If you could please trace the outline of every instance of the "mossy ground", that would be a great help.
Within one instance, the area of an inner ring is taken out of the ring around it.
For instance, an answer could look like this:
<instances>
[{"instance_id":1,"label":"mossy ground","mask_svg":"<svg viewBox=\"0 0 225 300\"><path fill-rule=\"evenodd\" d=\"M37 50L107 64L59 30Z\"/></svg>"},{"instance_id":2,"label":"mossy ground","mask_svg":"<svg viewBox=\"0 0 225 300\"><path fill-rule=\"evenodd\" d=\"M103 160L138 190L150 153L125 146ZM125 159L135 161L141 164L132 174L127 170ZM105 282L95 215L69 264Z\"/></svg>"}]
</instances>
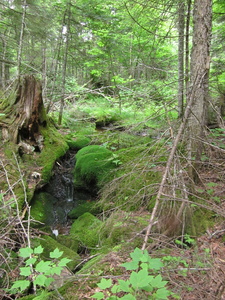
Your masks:
<instances>
[{"instance_id":1,"label":"mossy ground","mask_svg":"<svg viewBox=\"0 0 225 300\"><path fill-rule=\"evenodd\" d=\"M106 183L109 179L109 175L111 170L113 170L116 166L113 161L113 153L109 150L102 146L96 145L92 145L85 147L78 151L76 155L76 163L74 173L74 183L76 187L79 187L93 190L102 185Z\"/></svg>"},{"instance_id":2,"label":"mossy ground","mask_svg":"<svg viewBox=\"0 0 225 300\"><path fill-rule=\"evenodd\" d=\"M98 251L99 247L99 240L100 230L102 225L102 221L99 220L99 219L88 212L87 212L82 215L76 220L73 223L70 230L70 234L71 238L77 239L80 243L80 251L82 251L82 249L88 249L88 251L94 252Z\"/></svg>"},{"instance_id":3,"label":"mossy ground","mask_svg":"<svg viewBox=\"0 0 225 300\"><path fill-rule=\"evenodd\" d=\"M41 245L44 249L43 253L41 256L42 259L46 261L47 260L49 260L50 256L50 252L54 251L57 247L60 251L64 251L63 252L62 258L65 257L72 260L67 264L67 265L69 269L73 271L77 265L81 262L81 258L80 257L76 252L64 245L57 241L57 239L52 237L48 235L44 235L46 236L42 236L40 239L36 239L32 241L33 247L38 247L36 246Z\"/></svg>"},{"instance_id":4,"label":"mossy ground","mask_svg":"<svg viewBox=\"0 0 225 300\"><path fill-rule=\"evenodd\" d=\"M37 194L36 193L32 200L31 207L31 217L35 220L40 222L47 226L52 224L54 219L54 213L53 208L55 204L58 201L54 197L47 193L42 193L44 192ZM40 224L38 224L36 225L40 227Z\"/></svg>"},{"instance_id":5,"label":"mossy ground","mask_svg":"<svg viewBox=\"0 0 225 300\"><path fill-rule=\"evenodd\" d=\"M46 137L46 152L37 155L38 167L44 164L43 177L44 182L50 178L53 162L68 149L68 144L76 149L83 148L78 152L77 161L79 167L75 176L77 185L87 186L93 183L102 186L98 201L101 213L98 218L89 213L89 207L81 207L80 211L75 213L75 220L68 235L59 235L57 239L50 236L43 237L42 245L46 248L45 258L49 257L49 252L57 247L65 252L66 257L76 257L70 269L75 268L80 259L77 252L98 255L89 260L73 279L59 290L64 299L80 299L85 292L90 297L90 288L96 287L96 283L100 281L99 275L121 275L124 271L120 265L132 250L136 247L141 247L143 242L143 235L139 234L147 226L151 211L155 201L155 197L162 175L168 155L169 145L166 140L153 140L148 137L144 138L137 136L130 138L130 134L120 133L98 132L93 139L103 146L86 146L90 141L84 134L84 139L76 139L74 145L72 140L74 136L65 139L59 134L54 134L50 137ZM187 233L191 235L197 235L206 231L214 222L212 214L202 209L195 208L193 204L194 210L191 214L192 221L187 228ZM26 157L23 162L28 171L32 158ZM116 159L123 163L116 167L113 154L116 154ZM57 297L53 293L44 296L49 300ZM36 211L42 213L41 200ZM109 166L102 165L102 161L109 163ZM83 274L89 275L83 281ZM102 151L98 157L99 149ZM161 247L167 247L166 243Z\"/></svg>"}]
</instances>

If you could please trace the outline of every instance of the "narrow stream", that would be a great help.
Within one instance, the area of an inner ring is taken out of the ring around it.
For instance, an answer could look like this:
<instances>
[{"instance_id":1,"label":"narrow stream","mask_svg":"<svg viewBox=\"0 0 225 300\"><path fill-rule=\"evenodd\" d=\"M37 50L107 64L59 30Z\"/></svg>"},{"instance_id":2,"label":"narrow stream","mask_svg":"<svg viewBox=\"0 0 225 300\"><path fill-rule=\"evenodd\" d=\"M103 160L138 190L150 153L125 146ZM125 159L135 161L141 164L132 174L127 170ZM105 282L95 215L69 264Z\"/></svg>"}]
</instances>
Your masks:
<instances>
[{"instance_id":1,"label":"narrow stream","mask_svg":"<svg viewBox=\"0 0 225 300\"><path fill-rule=\"evenodd\" d=\"M47 225L55 228L58 226L66 226L70 225L71 221L68 217L68 214L72 209L85 202L93 200L93 195L86 191L82 190L75 190L73 182L73 172L75 164L75 151L69 150L66 155L56 161L53 171L53 174L48 184L44 188L43 186L42 192L45 192L49 194L53 197L52 206L52 217L48 220Z\"/></svg>"}]
</instances>

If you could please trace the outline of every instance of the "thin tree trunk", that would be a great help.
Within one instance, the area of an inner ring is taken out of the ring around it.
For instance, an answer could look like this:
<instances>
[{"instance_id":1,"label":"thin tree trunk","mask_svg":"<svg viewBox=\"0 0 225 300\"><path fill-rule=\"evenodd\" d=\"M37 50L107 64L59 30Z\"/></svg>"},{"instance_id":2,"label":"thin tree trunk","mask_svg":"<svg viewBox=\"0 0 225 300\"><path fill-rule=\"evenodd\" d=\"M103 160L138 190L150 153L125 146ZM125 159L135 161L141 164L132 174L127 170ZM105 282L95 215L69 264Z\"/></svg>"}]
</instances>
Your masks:
<instances>
[{"instance_id":1,"label":"thin tree trunk","mask_svg":"<svg viewBox=\"0 0 225 300\"><path fill-rule=\"evenodd\" d=\"M26 9L27 5L26 0L24 0L22 6L23 6L23 10L21 26L20 36L18 49L17 64L17 75L20 76L21 70L22 51L23 45L23 40L25 24L26 13Z\"/></svg>"},{"instance_id":2,"label":"thin tree trunk","mask_svg":"<svg viewBox=\"0 0 225 300\"><path fill-rule=\"evenodd\" d=\"M1 82L0 86L1 85L3 89L5 89L6 83L6 65L5 61L6 57L6 41L4 36L3 35L1 36L2 42L2 49L3 47L2 56L1 73Z\"/></svg>"},{"instance_id":3,"label":"thin tree trunk","mask_svg":"<svg viewBox=\"0 0 225 300\"><path fill-rule=\"evenodd\" d=\"M46 92L47 86L47 69L46 52L46 46L44 46L42 50L42 94L44 104L46 101L46 97L47 91Z\"/></svg>"},{"instance_id":4,"label":"thin tree trunk","mask_svg":"<svg viewBox=\"0 0 225 300\"><path fill-rule=\"evenodd\" d=\"M183 117L184 101L184 39L185 19L185 15L184 17L185 11L185 4L183 0L179 0L178 7L178 30L179 34L178 53L178 117L181 118Z\"/></svg>"},{"instance_id":5,"label":"thin tree trunk","mask_svg":"<svg viewBox=\"0 0 225 300\"><path fill-rule=\"evenodd\" d=\"M190 70L189 61L189 57L190 53L189 48L189 36L190 24L191 10L192 0L187 0L187 14L186 18L185 35L185 81L186 97L188 93L189 83L189 68Z\"/></svg>"},{"instance_id":6,"label":"thin tree trunk","mask_svg":"<svg viewBox=\"0 0 225 300\"><path fill-rule=\"evenodd\" d=\"M68 49L69 44L70 26L70 19L71 9L71 5L70 0L67 4L67 9L68 13L67 20L67 24L66 30L67 28L65 39L66 37L66 41L64 53L64 60L62 74L62 92L60 104L60 108L58 121L58 125L61 125L63 113L64 105L65 90L66 76L67 65Z\"/></svg>"}]
</instances>

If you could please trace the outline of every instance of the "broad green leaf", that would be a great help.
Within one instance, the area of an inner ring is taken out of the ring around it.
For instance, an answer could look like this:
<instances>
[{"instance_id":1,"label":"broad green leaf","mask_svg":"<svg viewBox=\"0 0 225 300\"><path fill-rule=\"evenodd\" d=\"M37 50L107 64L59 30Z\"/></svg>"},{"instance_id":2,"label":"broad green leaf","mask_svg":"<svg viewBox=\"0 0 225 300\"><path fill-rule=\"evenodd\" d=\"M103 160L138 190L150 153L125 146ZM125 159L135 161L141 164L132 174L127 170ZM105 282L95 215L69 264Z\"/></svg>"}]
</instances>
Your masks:
<instances>
[{"instance_id":1,"label":"broad green leaf","mask_svg":"<svg viewBox=\"0 0 225 300\"><path fill-rule=\"evenodd\" d=\"M142 290L149 292L151 292L155 289L151 286L151 282L150 284L144 287L142 287ZM153 277L153 276L152 275L152 277Z\"/></svg>"},{"instance_id":2,"label":"broad green leaf","mask_svg":"<svg viewBox=\"0 0 225 300\"><path fill-rule=\"evenodd\" d=\"M29 256L33 253L33 249L32 249L28 247L24 248L21 248L19 251L19 256L24 258L31 257Z\"/></svg>"},{"instance_id":3,"label":"broad green leaf","mask_svg":"<svg viewBox=\"0 0 225 300\"><path fill-rule=\"evenodd\" d=\"M130 285L130 281L118 280L119 285L118 283L118 285L121 291L128 292L132 291L131 290Z\"/></svg>"},{"instance_id":4,"label":"broad green leaf","mask_svg":"<svg viewBox=\"0 0 225 300\"><path fill-rule=\"evenodd\" d=\"M148 270L149 268L149 264L145 262L140 264L140 268Z\"/></svg>"},{"instance_id":5,"label":"broad green leaf","mask_svg":"<svg viewBox=\"0 0 225 300\"><path fill-rule=\"evenodd\" d=\"M100 289L104 290L112 286L112 281L113 280L109 279L102 278L99 284L97 284L99 288L102 288Z\"/></svg>"},{"instance_id":6,"label":"broad green leaf","mask_svg":"<svg viewBox=\"0 0 225 300\"><path fill-rule=\"evenodd\" d=\"M125 268L127 269L125 270L136 270L139 266L139 265L138 261L130 261L132 262L127 262L120 265Z\"/></svg>"},{"instance_id":7,"label":"broad green leaf","mask_svg":"<svg viewBox=\"0 0 225 300\"><path fill-rule=\"evenodd\" d=\"M39 246L35 248L34 249L34 254L39 254L43 253L44 248L40 245L41 246Z\"/></svg>"},{"instance_id":8,"label":"broad green leaf","mask_svg":"<svg viewBox=\"0 0 225 300\"><path fill-rule=\"evenodd\" d=\"M98 292L96 293L91 297L96 299L99 300L105 299L105 297L103 293L102 292Z\"/></svg>"},{"instance_id":9,"label":"broad green leaf","mask_svg":"<svg viewBox=\"0 0 225 300\"><path fill-rule=\"evenodd\" d=\"M24 276L28 276L31 275L31 270L29 266L27 267L20 267L20 275Z\"/></svg>"},{"instance_id":10,"label":"broad green leaf","mask_svg":"<svg viewBox=\"0 0 225 300\"><path fill-rule=\"evenodd\" d=\"M34 284L36 285L43 286L41 287L45 286L45 282L47 279L47 277L45 275L41 274L39 275L38 275L34 281Z\"/></svg>"},{"instance_id":11,"label":"broad green leaf","mask_svg":"<svg viewBox=\"0 0 225 300\"><path fill-rule=\"evenodd\" d=\"M130 282L133 288L137 289L140 288L147 286L151 281L152 280L151 276L148 276L148 274L147 270L143 269L138 272L132 272L130 276Z\"/></svg>"},{"instance_id":12,"label":"broad green leaf","mask_svg":"<svg viewBox=\"0 0 225 300\"><path fill-rule=\"evenodd\" d=\"M131 294L126 294L128 295L125 295L119 299L126 300L136 300L137 298Z\"/></svg>"},{"instance_id":13,"label":"broad green leaf","mask_svg":"<svg viewBox=\"0 0 225 300\"><path fill-rule=\"evenodd\" d=\"M170 296L170 291L169 291L165 288L161 288L157 290L155 294L154 292L154 294L156 298L156 299L165 300L163 299L168 299L169 294Z\"/></svg>"},{"instance_id":14,"label":"broad green leaf","mask_svg":"<svg viewBox=\"0 0 225 300\"><path fill-rule=\"evenodd\" d=\"M121 291L121 289L119 285L115 284L114 284L111 289L111 292L115 294Z\"/></svg>"},{"instance_id":15,"label":"broad green leaf","mask_svg":"<svg viewBox=\"0 0 225 300\"><path fill-rule=\"evenodd\" d=\"M46 279L45 283L45 287L49 287L51 283L55 281L55 279L50 277Z\"/></svg>"},{"instance_id":16,"label":"broad green leaf","mask_svg":"<svg viewBox=\"0 0 225 300\"><path fill-rule=\"evenodd\" d=\"M63 252L64 251L60 251L57 247L53 252L50 252L50 258L58 258L62 256Z\"/></svg>"},{"instance_id":17,"label":"broad green leaf","mask_svg":"<svg viewBox=\"0 0 225 300\"><path fill-rule=\"evenodd\" d=\"M155 270L160 270L163 266L163 265L162 261L158 258L151 258L149 262L149 268Z\"/></svg>"},{"instance_id":18,"label":"broad green leaf","mask_svg":"<svg viewBox=\"0 0 225 300\"><path fill-rule=\"evenodd\" d=\"M167 281L163 281L162 277L160 274L158 275L154 278L152 279L150 283L153 288L160 288L164 287L167 283Z\"/></svg>"},{"instance_id":19,"label":"broad green leaf","mask_svg":"<svg viewBox=\"0 0 225 300\"><path fill-rule=\"evenodd\" d=\"M37 259L38 258L33 257L26 260L26 266L30 265L34 265L36 263Z\"/></svg>"},{"instance_id":20,"label":"broad green leaf","mask_svg":"<svg viewBox=\"0 0 225 300\"><path fill-rule=\"evenodd\" d=\"M142 261L139 259L143 257L143 256L145 257L146 249L144 252L140 249L139 248L135 248L135 250L131 253L130 254L131 258L135 261Z\"/></svg>"},{"instance_id":21,"label":"broad green leaf","mask_svg":"<svg viewBox=\"0 0 225 300\"><path fill-rule=\"evenodd\" d=\"M59 261L58 266L63 267L67 265L71 260L72 262L72 260L67 258L63 258Z\"/></svg>"},{"instance_id":22,"label":"broad green leaf","mask_svg":"<svg viewBox=\"0 0 225 300\"><path fill-rule=\"evenodd\" d=\"M15 282L11 288L11 290L16 289L21 289L19 290L23 291L30 286L30 281L26 280L19 280Z\"/></svg>"},{"instance_id":23,"label":"broad green leaf","mask_svg":"<svg viewBox=\"0 0 225 300\"><path fill-rule=\"evenodd\" d=\"M49 261L42 261L44 260L41 261L37 264L35 269L37 272L44 273L48 271L53 267L50 265L52 263Z\"/></svg>"},{"instance_id":24,"label":"broad green leaf","mask_svg":"<svg viewBox=\"0 0 225 300\"><path fill-rule=\"evenodd\" d=\"M53 267L48 271L45 273L49 275L55 275L53 274L60 275L61 274L63 267L55 266L56 267Z\"/></svg>"}]
</instances>

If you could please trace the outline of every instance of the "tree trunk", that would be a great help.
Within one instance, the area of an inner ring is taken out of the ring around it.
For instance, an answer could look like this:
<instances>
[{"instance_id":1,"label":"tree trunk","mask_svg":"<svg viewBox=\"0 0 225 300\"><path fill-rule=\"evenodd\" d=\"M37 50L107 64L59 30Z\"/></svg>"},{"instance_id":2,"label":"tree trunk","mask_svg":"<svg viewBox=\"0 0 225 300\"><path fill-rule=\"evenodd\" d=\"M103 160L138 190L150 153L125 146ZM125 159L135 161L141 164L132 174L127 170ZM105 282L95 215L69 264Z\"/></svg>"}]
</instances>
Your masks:
<instances>
[{"instance_id":1,"label":"tree trunk","mask_svg":"<svg viewBox=\"0 0 225 300\"><path fill-rule=\"evenodd\" d=\"M22 53L23 42L24 30L25 26L26 10L27 5L26 0L23 0L23 5L22 3L23 8L22 19L21 23L21 27L19 43L18 51L17 62L17 70L18 76L20 76L21 70Z\"/></svg>"},{"instance_id":2,"label":"tree trunk","mask_svg":"<svg viewBox=\"0 0 225 300\"><path fill-rule=\"evenodd\" d=\"M192 0L187 0L187 14L186 18L185 33L185 82L186 96L188 95L189 81L189 67L190 69L189 62L190 61L189 58L190 53L189 48L189 36L190 24L191 12Z\"/></svg>"},{"instance_id":3,"label":"tree trunk","mask_svg":"<svg viewBox=\"0 0 225 300\"><path fill-rule=\"evenodd\" d=\"M65 37L66 41L65 43L64 58L63 62L62 79L62 92L60 104L60 108L58 121L58 125L61 125L63 113L64 106L65 90L66 77L67 65L67 60L69 43L70 27L70 21L71 9L71 5L70 1L68 1L67 6L67 11L68 15L67 18L66 31Z\"/></svg>"},{"instance_id":4,"label":"tree trunk","mask_svg":"<svg viewBox=\"0 0 225 300\"><path fill-rule=\"evenodd\" d=\"M198 163L200 161L203 148L204 129L207 121L206 118L207 114L208 96L209 66L210 68L210 47L212 16L212 0L195 0L194 7L194 18L193 45L191 59L191 84L190 88L194 97L194 102L191 109L191 114L188 121L189 137L189 159L190 161L194 159L195 163L191 165L189 170L191 178L196 181L198 177L197 175Z\"/></svg>"},{"instance_id":5,"label":"tree trunk","mask_svg":"<svg viewBox=\"0 0 225 300\"><path fill-rule=\"evenodd\" d=\"M3 140L7 140L20 145L23 149L21 150L26 152L33 151L41 151L42 147L43 139L40 129L47 126L47 121L42 99L42 91L40 82L36 80L34 76L30 75L21 78L16 87L16 96L12 97L12 101L8 99L6 103L0 112L4 114L2 121L0 121L0 127L2 134Z\"/></svg>"},{"instance_id":6,"label":"tree trunk","mask_svg":"<svg viewBox=\"0 0 225 300\"><path fill-rule=\"evenodd\" d=\"M185 19L185 15L184 17L185 9L185 4L183 0L179 0L178 7L178 30L179 34L178 53L178 117L182 119L184 107L184 39Z\"/></svg>"}]
</instances>

